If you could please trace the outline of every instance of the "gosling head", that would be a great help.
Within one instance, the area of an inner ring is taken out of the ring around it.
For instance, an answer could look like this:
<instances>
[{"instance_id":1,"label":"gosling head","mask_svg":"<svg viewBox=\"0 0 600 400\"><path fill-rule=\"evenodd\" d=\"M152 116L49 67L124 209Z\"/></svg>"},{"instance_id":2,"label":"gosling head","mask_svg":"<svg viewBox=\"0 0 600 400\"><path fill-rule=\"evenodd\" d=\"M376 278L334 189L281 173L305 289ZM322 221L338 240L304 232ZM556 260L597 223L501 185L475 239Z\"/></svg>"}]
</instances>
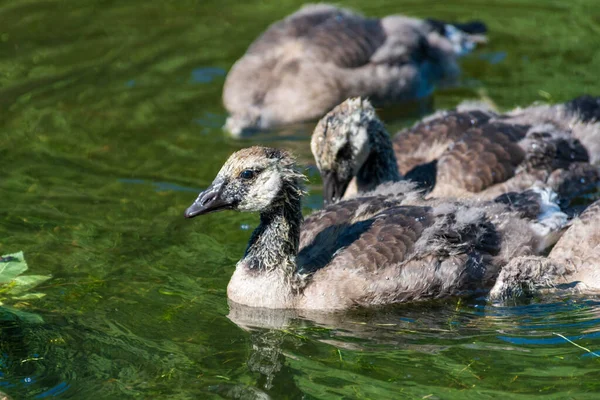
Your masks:
<instances>
[{"instance_id":1,"label":"gosling head","mask_svg":"<svg viewBox=\"0 0 600 400\"><path fill-rule=\"evenodd\" d=\"M262 130L268 129L270 126L262 111L259 107L247 107L244 112L233 113L227 118L223 129L227 131L232 135L238 137L242 137L251 135Z\"/></svg>"},{"instance_id":2,"label":"gosling head","mask_svg":"<svg viewBox=\"0 0 600 400\"><path fill-rule=\"evenodd\" d=\"M335 202L342 198L351 180L356 175L371 153L372 149L371 131L382 125L375 112L374 108L368 100L357 98L350 98L334 108L319 121L313 133L311 140L311 149L323 180L324 190L324 204Z\"/></svg>"},{"instance_id":3,"label":"gosling head","mask_svg":"<svg viewBox=\"0 0 600 400\"><path fill-rule=\"evenodd\" d=\"M266 212L286 199L290 192L299 198L302 194L304 175L297 171L294 158L290 153L278 149L256 146L241 150L231 155L223 166L210 186L200 194L192 205L185 212L185 218L192 218L196 216L224 210L234 210L250 212Z\"/></svg>"}]
</instances>

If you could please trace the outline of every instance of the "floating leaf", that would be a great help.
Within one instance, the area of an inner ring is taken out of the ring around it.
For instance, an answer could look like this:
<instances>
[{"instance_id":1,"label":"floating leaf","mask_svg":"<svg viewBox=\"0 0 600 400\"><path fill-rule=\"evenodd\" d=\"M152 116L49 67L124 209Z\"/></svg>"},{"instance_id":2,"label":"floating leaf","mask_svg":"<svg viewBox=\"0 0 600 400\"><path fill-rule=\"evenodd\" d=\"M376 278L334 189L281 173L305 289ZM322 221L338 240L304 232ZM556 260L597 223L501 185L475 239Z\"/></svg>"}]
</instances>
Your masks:
<instances>
[{"instance_id":1,"label":"floating leaf","mask_svg":"<svg viewBox=\"0 0 600 400\"><path fill-rule=\"evenodd\" d=\"M18 300L25 300L38 299L43 297L46 295L43 293L29 293L22 295L18 296L14 296L11 298Z\"/></svg>"},{"instance_id":2,"label":"floating leaf","mask_svg":"<svg viewBox=\"0 0 600 400\"><path fill-rule=\"evenodd\" d=\"M40 315L23 311L19 309L12 307L7 306L3 305L5 306L0 307L1 310L11 313L20 319L25 322L32 323L43 323L44 321Z\"/></svg>"},{"instance_id":3,"label":"floating leaf","mask_svg":"<svg viewBox=\"0 0 600 400\"><path fill-rule=\"evenodd\" d=\"M31 289L52 277L45 275L40 275L18 276L29 268L24 259L23 252L13 254L7 255L0 257L0 300L11 297L15 300L27 300L40 299L46 295L42 293L25 293ZM28 320L32 321L38 317L33 314L25 313ZM11 309L13 313L15 309ZM2 300L0 303L2 305Z\"/></svg>"},{"instance_id":4,"label":"floating leaf","mask_svg":"<svg viewBox=\"0 0 600 400\"><path fill-rule=\"evenodd\" d=\"M22 251L14 254L4 255L0 260L0 283L8 283L19 275L26 271L28 268L27 264L24 258Z\"/></svg>"},{"instance_id":5,"label":"floating leaf","mask_svg":"<svg viewBox=\"0 0 600 400\"><path fill-rule=\"evenodd\" d=\"M13 279L12 283L15 285L9 289L8 293L13 295L22 293L51 278L51 276L45 275L29 275L25 276L19 276Z\"/></svg>"}]
</instances>

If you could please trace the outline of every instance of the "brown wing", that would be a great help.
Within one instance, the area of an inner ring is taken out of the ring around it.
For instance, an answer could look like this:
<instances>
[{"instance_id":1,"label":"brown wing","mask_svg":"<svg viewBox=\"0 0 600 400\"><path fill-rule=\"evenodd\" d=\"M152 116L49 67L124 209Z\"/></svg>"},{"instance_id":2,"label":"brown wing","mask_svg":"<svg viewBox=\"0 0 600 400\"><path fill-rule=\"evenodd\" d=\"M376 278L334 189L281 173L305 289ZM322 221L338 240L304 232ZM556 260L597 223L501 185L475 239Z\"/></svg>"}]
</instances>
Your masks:
<instances>
[{"instance_id":1,"label":"brown wing","mask_svg":"<svg viewBox=\"0 0 600 400\"><path fill-rule=\"evenodd\" d=\"M299 10L282 20L276 22L269 26L267 30L256 39L247 50L247 54L260 54L269 51L273 48L291 40L299 39L305 37L314 29L328 20L342 15L342 11L336 7L330 6L325 6L321 7L305 7Z\"/></svg>"},{"instance_id":2,"label":"brown wing","mask_svg":"<svg viewBox=\"0 0 600 400\"><path fill-rule=\"evenodd\" d=\"M344 201L331 205L310 215L304 222L302 226L299 245L299 253L297 257L298 273L310 273L323 267L333 258L335 252L351 243L370 228L373 222L373 218L383 210L399 205L403 201L401 197L376 196L367 198L357 198Z\"/></svg>"},{"instance_id":3,"label":"brown wing","mask_svg":"<svg viewBox=\"0 0 600 400\"><path fill-rule=\"evenodd\" d=\"M401 263L409 259L414 252L416 242L420 239L424 231L434 223L434 217L429 207L399 207L382 212L375 218L365 221L363 231L360 236L345 246L335 258L335 263L359 268L367 273L372 272L390 265Z\"/></svg>"},{"instance_id":4,"label":"brown wing","mask_svg":"<svg viewBox=\"0 0 600 400\"><path fill-rule=\"evenodd\" d=\"M275 48L295 43L301 48L305 57L318 61L331 62L341 67L348 68L355 68L369 63L373 54L386 40L386 35L378 19L369 19L342 9L329 6L313 6L304 8L284 19L271 25L248 49L247 54L263 54L274 51Z\"/></svg>"},{"instance_id":5,"label":"brown wing","mask_svg":"<svg viewBox=\"0 0 600 400\"><path fill-rule=\"evenodd\" d=\"M538 181L545 182L551 187L564 199L569 199L577 196L588 190L593 189L600 180L600 169L588 163L589 159L588 152L581 142L566 132L552 125L531 126L524 138L518 143L525 153L525 157L515 170L514 176L498 184L487 186L480 194L487 197L494 196L506 191L523 191Z\"/></svg>"},{"instance_id":6,"label":"brown wing","mask_svg":"<svg viewBox=\"0 0 600 400\"><path fill-rule=\"evenodd\" d=\"M494 227L487 221L484 215L474 214L469 216L458 208L446 213L441 213L429 207L399 206L385 210L368 220L360 222L360 233L353 232L347 245L339 247L328 264L314 273L314 285L310 285L308 295L328 299L342 298L357 304L379 304L423 298L444 296L488 285L496 269L489 269L493 255L497 253L500 243ZM354 229L350 225L347 230L338 232L343 237Z\"/></svg>"},{"instance_id":7,"label":"brown wing","mask_svg":"<svg viewBox=\"0 0 600 400\"><path fill-rule=\"evenodd\" d=\"M405 175L414 168L422 164L428 163L439 158L451 143L459 138L470 128L486 123L493 116L485 112L479 111L460 112L453 111L445 113L441 116L415 125L398 133L393 139L393 146L398 161L398 168L401 174Z\"/></svg>"},{"instance_id":8,"label":"brown wing","mask_svg":"<svg viewBox=\"0 0 600 400\"><path fill-rule=\"evenodd\" d=\"M519 141L526 135L528 126L512 125L495 122L468 130L459 140L455 142L443 153L438 162L435 193L439 188L453 188L474 193L479 192L495 184L501 183L514 176L516 169L525 158L525 150L519 145Z\"/></svg>"},{"instance_id":9,"label":"brown wing","mask_svg":"<svg viewBox=\"0 0 600 400\"><path fill-rule=\"evenodd\" d=\"M284 19L271 25L248 49L247 54L265 54L279 47L285 47L293 43L302 48L303 55L316 61L331 62L342 68L356 68L369 64L379 64L400 65L411 62L419 62L432 57L427 35L432 27L424 21L400 16L392 16L381 19L363 17L348 10L326 5L309 5Z\"/></svg>"}]
</instances>

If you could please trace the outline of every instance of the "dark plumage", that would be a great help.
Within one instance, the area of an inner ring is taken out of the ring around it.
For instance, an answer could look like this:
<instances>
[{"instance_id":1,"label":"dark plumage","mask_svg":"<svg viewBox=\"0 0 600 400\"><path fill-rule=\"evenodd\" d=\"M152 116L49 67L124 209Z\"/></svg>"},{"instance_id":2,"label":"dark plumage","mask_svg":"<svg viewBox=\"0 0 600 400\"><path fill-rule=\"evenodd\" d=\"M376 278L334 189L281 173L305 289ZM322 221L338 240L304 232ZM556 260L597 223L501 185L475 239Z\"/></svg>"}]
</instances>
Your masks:
<instances>
[{"instance_id":1,"label":"dark plumage","mask_svg":"<svg viewBox=\"0 0 600 400\"><path fill-rule=\"evenodd\" d=\"M394 102L427 96L433 88L432 83L442 80L450 80L458 75L457 58L472 49L476 43L484 40L485 26L481 23L452 25L438 21L426 21L397 15L380 18L367 18L349 10L325 4L309 4L284 19L273 24L251 44L245 55L234 64L227 77L223 91L223 102L230 114L225 127L232 133L238 135L248 131L319 118L338 103L351 96L367 96L379 103Z\"/></svg>"},{"instance_id":2,"label":"dark plumage","mask_svg":"<svg viewBox=\"0 0 600 400\"><path fill-rule=\"evenodd\" d=\"M566 108L570 113L579 115L583 122L589 122L600 121L600 97L597 97L588 95L584 95L567 102L565 105Z\"/></svg>"},{"instance_id":3,"label":"dark plumage","mask_svg":"<svg viewBox=\"0 0 600 400\"><path fill-rule=\"evenodd\" d=\"M239 262L228 286L228 297L234 302L255 307L313 309L343 309L457 295L492 286L500 267L511 257L538 253L557 239L566 220L547 190L535 189L523 195L513 194L510 202L442 201L425 201L406 184L391 196L386 195L357 198L331 205L303 220L301 209L304 176L297 172L293 158L286 152L260 147L252 147L233 154L226 162L209 188L202 192L185 213L188 218L214 211L229 209L261 213L260 224L253 233L244 256Z\"/></svg>"},{"instance_id":4,"label":"dark plumage","mask_svg":"<svg viewBox=\"0 0 600 400\"><path fill-rule=\"evenodd\" d=\"M600 159L600 122L586 119L578 114L581 107L573 106L577 99L569 103L550 106L534 106L500 115L485 109L472 109L439 112L390 138L370 103L360 99L348 99L320 120L312 136L311 146L315 159L324 179L325 201L332 201L355 194L345 190L354 178L357 193L371 191L383 182L398 181L403 177L417 181L433 197L468 197L476 194L480 197L491 198L510 191L522 191L537 182L548 184L562 196L568 198L597 185L600 180L600 170L597 164ZM590 101L585 101L586 112L590 112Z\"/></svg>"}]
</instances>

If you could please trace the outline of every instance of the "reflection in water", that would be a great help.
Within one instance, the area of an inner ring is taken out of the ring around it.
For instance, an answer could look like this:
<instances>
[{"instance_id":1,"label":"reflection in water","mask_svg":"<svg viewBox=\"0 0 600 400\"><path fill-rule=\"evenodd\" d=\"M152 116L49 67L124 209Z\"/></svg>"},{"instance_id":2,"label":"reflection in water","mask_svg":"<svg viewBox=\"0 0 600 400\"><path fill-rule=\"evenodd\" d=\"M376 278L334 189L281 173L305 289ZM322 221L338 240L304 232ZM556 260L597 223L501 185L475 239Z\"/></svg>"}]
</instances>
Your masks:
<instances>
[{"instance_id":1,"label":"reflection in water","mask_svg":"<svg viewBox=\"0 0 600 400\"><path fill-rule=\"evenodd\" d=\"M340 348L351 350L368 350L375 347L388 346L432 353L442 350L446 347L424 342L427 337L441 339L447 336L454 337L466 327L470 329L477 329L478 317L440 304L403 305L386 307L381 309L366 309L345 311L327 312L308 310L283 310L252 308L229 301L230 311L227 317L242 329L253 331L262 329L284 331L299 335L319 333L313 339Z\"/></svg>"},{"instance_id":2,"label":"reflection in water","mask_svg":"<svg viewBox=\"0 0 600 400\"><path fill-rule=\"evenodd\" d=\"M576 370L581 362L596 362L590 353L562 339L557 333L592 351L599 348L600 301L574 298L566 300L555 299L551 302L509 307L490 306L482 300L460 300L331 313L307 311L255 309L230 302L227 318L235 324L228 329L221 327L219 332L243 333L243 339L230 339L222 354L204 350L202 343L215 341L201 332L198 344L194 334L187 339L175 330L171 339L144 337L103 317L93 319L44 315L45 323L24 322L8 313L1 320L0 350L2 354L0 389L10 394L25 394L29 397L119 398L152 393L194 393L202 398L207 392L226 398L260 399L301 398L307 394L320 398L331 390L337 395L356 398L358 391L367 398L391 398L402 387L407 395L422 397L432 393L445 394L479 384L482 379L493 380L509 365L520 364L521 375L526 376L536 370L536 356L543 354L559 363L561 375L566 367ZM245 352L226 350L235 343L245 344ZM378 376L393 376L395 380L385 383ZM559 386L564 390L570 383L562 379ZM193 317L198 310L190 308Z\"/></svg>"},{"instance_id":3,"label":"reflection in water","mask_svg":"<svg viewBox=\"0 0 600 400\"><path fill-rule=\"evenodd\" d=\"M600 301L584 299L562 300L554 297L553 302L510 307L491 306L481 300L456 301L451 305L441 303L391 307L381 310L359 310L329 313L300 310L278 310L250 308L229 301L230 311L227 317L239 327L249 332L250 353L246 362L250 371L261 374L261 387L269 392L279 385L278 379L289 380L289 374L279 373L288 366L296 374L295 365L307 367L296 343L306 340L322 343L325 347L334 346L339 356L339 362L343 364L342 352L377 354L386 350L404 351L409 358L431 356L429 367L433 374L440 365L454 365L458 371L470 370L472 365L481 367L485 362L477 361L487 358L493 359L495 354L503 354L502 358L510 358L509 354L535 354L542 350L545 354L578 353L584 358L591 356L587 350L562 338L585 344L593 341L600 343L599 321ZM460 347L479 355L469 361L457 359L450 353ZM469 378L482 379L474 366ZM329 370L320 370L325 380ZM503 363L497 364L494 369L504 369ZM297 380L287 386L298 388ZM593 326L593 332L580 334ZM530 363L526 362L521 366L526 369Z\"/></svg>"},{"instance_id":4,"label":"reflection in water","mask_svg":"<svg viewBox=\"0 0 600 400\"><path fill-rule=\"evenodd\" d=\"M250 356L248 360L248 367L250 371L260 373L265 379L261 386L268 390L273 387L273 380L282 367L285 359L281 353L281 345L283 342L283 334L275 330L267 330L251 336L252 347Z\"/></svg>"}]
</instances>

